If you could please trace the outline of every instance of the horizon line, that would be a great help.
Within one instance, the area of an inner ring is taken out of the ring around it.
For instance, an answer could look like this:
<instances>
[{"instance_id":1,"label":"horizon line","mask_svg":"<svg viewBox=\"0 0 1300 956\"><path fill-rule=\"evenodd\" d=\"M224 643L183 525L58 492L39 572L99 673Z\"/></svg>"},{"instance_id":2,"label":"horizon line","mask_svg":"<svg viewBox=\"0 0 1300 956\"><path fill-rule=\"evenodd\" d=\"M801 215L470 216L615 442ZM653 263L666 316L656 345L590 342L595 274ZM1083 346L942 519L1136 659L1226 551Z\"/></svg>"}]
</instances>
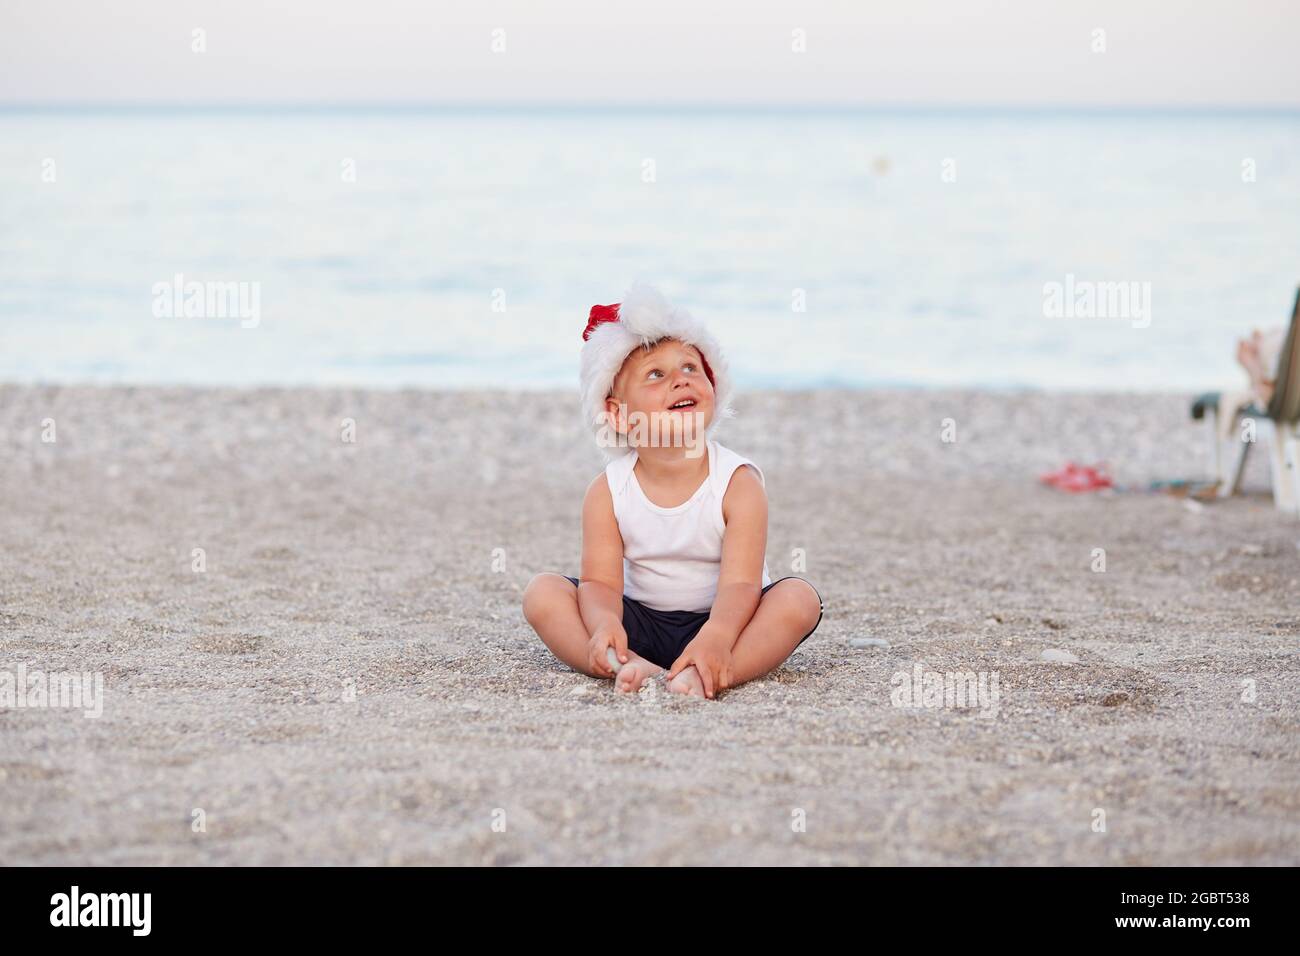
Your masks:
<instances>
[{"instance_id":1,"label":"horizon line","mask_svg":"<svg viewBox=\"0 0 1300 956\"><path fill-rule=\"evenodd\" d=\"M353 101L188 101L142 100L106 101L49 100L45 101L0 101L0 112L346 112L441 113L491 112L500 113L553 112L718 113L810 113L814 114L881 113L996 113L1151 114L1155 113L1273 115L1300 114L1300 105L1186 104L1125 104L905 103L632 102L628 103L569 101L502 101L498 102L357 100Z\"/></svg>"}]
</instances>

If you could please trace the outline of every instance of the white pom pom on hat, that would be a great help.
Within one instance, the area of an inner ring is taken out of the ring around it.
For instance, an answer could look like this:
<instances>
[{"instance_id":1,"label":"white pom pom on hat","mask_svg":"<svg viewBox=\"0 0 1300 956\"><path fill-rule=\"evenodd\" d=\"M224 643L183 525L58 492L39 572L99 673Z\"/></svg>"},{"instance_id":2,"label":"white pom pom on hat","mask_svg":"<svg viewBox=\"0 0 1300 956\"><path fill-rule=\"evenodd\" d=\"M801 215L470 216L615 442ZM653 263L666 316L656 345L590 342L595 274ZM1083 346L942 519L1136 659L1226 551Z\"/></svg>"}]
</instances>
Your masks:
<instances>
[{"instance_id":1,"label":"white pom pom on hat","mask_svg":"<svg viewBox=\"0 0 1300 956\"><path fill-rule=\"evenodd\" d=\"M590 428L606 457L612 460L631 451L618 437L607 417L605 400L610 396L614 380L628 355L637 348L650 346L662 339L671 338L695 347L702 355L705 373L713 384L715 395L715 412L705 434L709 439L723 419L735 415L730 403L733 392L732 379L720 345L703 324L685 309L673 305L656 289L644 283L634 283L618 304L593 306L583 337L580 367L580 385L584 424Z\"/></svg>"}]
</instances>

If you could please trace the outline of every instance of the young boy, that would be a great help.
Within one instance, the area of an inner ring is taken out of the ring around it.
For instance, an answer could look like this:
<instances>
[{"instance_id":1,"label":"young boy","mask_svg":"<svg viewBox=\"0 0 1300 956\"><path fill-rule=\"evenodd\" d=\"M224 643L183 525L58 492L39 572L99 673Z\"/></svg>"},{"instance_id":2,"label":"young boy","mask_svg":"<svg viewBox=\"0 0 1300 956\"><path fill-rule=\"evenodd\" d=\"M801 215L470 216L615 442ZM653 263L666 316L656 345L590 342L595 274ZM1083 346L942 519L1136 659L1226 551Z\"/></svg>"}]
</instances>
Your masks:
<instances>
[{"instance_id":1,"label":"young boy","mask_svg":"<svg viewBox=\"0 0 1300 956\"><path fill-rule=\"evenodd\" d=\"M558 659L587 675L615 679L616 690L630 694L664 671L669 691L706 697L764 675L782 662L818 627L824 606L814 586L796 576L771 581L766 565L767 505L763 475L754 464L710 438L722 418L730 416L731 380L719 346L701 323L647 286L635 285L618 305L593 307L584 335L581 370L584 413L610 463L588 488L583 506L581 579L549 573L534 576L524 594L523 615Z\"/></svg>"}]
</instances>

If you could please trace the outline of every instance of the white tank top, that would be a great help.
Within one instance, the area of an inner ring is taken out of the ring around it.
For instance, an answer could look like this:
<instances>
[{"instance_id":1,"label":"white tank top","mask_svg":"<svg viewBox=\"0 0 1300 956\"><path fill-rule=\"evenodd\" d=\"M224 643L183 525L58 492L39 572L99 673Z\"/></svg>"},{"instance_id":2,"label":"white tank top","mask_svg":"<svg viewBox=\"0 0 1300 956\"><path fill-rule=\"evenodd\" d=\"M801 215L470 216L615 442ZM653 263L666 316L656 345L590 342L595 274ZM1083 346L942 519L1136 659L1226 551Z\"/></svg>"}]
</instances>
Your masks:
<instances>
[{"instance_id":1,"label":"white tank top","mask_svg":"<svg viewBox=\"0 0 1300 956\"><path fill-rule=\"evenodd\" d=\"M754 467L765 486L762 472L753 463L709 439L707 443L709 474L689 500L671 509L658 506L646 497L633 471L638 458L635 450L608 463L606 475L624 548L624 595L657 610L710 611L716 597L725 527L722 502L734 470L746 464ZM772 583L764 560L762 586Z\"/></svg>"}]
</instances>

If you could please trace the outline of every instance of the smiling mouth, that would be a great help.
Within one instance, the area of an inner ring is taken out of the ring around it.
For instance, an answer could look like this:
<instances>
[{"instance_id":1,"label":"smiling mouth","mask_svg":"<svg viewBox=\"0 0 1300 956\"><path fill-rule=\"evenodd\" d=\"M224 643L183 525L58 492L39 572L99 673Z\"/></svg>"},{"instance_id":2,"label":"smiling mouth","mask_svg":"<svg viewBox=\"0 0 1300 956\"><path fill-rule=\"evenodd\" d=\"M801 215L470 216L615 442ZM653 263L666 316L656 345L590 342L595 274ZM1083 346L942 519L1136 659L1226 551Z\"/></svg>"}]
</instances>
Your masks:
<instances>
[{"instance_id":1,"label":"smiling mouth","mask_svg":"<svg viewBox=\"0 0 1300 956\"><path fill-rule=\"evenodd\" d=\"M695 407L696 403L694 399L684 399L669 407L669 410L678 410Z\"/></svg>"}]
</instances>

